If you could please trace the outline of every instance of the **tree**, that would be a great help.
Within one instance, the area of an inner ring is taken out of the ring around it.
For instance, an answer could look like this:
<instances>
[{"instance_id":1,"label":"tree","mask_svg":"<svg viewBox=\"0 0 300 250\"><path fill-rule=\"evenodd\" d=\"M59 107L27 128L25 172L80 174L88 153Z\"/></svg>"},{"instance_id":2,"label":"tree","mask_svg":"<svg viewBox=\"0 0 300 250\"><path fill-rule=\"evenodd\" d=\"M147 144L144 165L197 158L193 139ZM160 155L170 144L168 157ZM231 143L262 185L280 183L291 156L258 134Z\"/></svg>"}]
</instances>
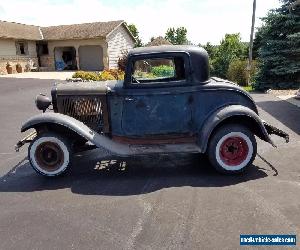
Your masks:
<instances>
[{"instance_id":1,"label":"tree","mask_svg":"<svg viewBox=\"0 0 300 250\"><path fill-rule=\"evenodd\" d=\"M213 45L209 42L208 42L204 45L199 44L198 46L201 47L202 47L207 51L209 58L209 60L210 72L214 72L214 67L213 63L215 59L218 47L217 45Z\"/></svg>"},{"instance_id":2,"label":"tree","mask_svg":"<svg viewBox=\"0 0 300 250\"><path fill-rule=\"evenodd\" d=\"M144 45L147 47L152 46L168 45L171 45L171 43L167 40L161 36L155 38L153 37L152 37L150 42Z\"/></svg>"},{"instance_id":3,"label":"tree","mask_svg":"<svg viewBox=\"0 0 300 250\"><path fill-rule=\"evenodd\" d=\"M184 27L180 27L178 28L168 28L168 29L165 35L165 39L169 41L170 42L175 45L186 44L188 43L187 34L187 29Z\"/></svg>"},{"instance_id":4,"label":"tree","mask_svg":"<svg viewBox=\"0 0 300 250\"><path fill-rule=\"evenodd\" d=\"M213 60L215 58L218 47L217 45L213 45L209 42L208 42L204 45L199 44L199 46L204 48L207 52L209 56L210 59Z\"/></svg>"},{"instance_id":5,"label":"tree","mask_svg":"<svg viewBox=\"0 0 300 250\"><path fill-rule=\"evenodd\" d=\"M256 89L281 88L299 88L300 84L300 7L299 0L281 0L282 4L280 8L271 11L262 19L264 23L262 27L260 28L256 37L259 37L259 72L256 81Z\"/></svg>"},{"instance_id":6,"label":"tree","mask_svg":"<svg viewBox=\"0 0 300 250\"><path fill-rule=\"evenodd\" d=\"M235 33L237 34L226 34L224 39L222 40L215 53L215 58L212 59L212 63L213 69L212 74L217 76L219 77L226 78L227 73L229 65L233 60L238 59L245 59L247 54L247 47L245 43L241 42L241 38L239 33Z\"/></svg>"},{"instance_id":7,"label":"tree","mask_svg":"<svg viewBox=\"0 0 300 250\"><path fill-rule=\"evenodd\" d=\"M132 34L136 41L135 46L136 47L142 47L143 45L141 40L139 36L139 33L137 27L133 24L126 24L129 30Z\"/></svg>"}]
</instances>

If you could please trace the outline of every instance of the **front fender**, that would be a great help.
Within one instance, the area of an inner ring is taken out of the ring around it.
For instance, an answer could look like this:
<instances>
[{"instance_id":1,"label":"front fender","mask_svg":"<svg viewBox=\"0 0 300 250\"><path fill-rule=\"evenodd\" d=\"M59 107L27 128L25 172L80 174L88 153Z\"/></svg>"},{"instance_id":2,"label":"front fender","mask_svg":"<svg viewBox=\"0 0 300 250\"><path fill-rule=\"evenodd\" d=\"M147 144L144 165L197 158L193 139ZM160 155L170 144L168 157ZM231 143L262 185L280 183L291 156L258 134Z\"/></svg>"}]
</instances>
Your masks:
<instances>
[{"instance_id":1,"label":"front fender","mask_svg":"<svg viewBox=\"0 0 300 250\"><path fill-rule=\"evenodd\" d=\"M102 148L111 153L122 156L128 155L130 153L130 149L128 145L122 144L115 142L104 136L99 134L90 128L80 121L77 120L72 117L63 114L57 113L45 113L34 116L24 123L21 128L21 133L29 129L34 128L45 125L46 126L50 124L55 124L66 128L71 130L76 133L80 136L91 142L97 146L97 147Z\"/></svg>"},{"instance_id":2,"label":"front fender","mask_svg":"<svg viewBox=\"0 0 300 250\"><path fill-rule=\"evenodd\" d=\"M205 152L208 144L209 139L212 134L214 129L223 122L228 121L233 118L238 118L234 120L237 124L238 123L244 124L250 128L258 137L265 141L271 143L275 148L275 145L269 135L265 127L263 122L257 114L252 110L244 106L240 105L231 105L219 109L213 112L206 120L202 126L199 131L198 144L200 148L201 152ZM245 124L246 120L247 124Z\"/></svg>"}]
</instances>

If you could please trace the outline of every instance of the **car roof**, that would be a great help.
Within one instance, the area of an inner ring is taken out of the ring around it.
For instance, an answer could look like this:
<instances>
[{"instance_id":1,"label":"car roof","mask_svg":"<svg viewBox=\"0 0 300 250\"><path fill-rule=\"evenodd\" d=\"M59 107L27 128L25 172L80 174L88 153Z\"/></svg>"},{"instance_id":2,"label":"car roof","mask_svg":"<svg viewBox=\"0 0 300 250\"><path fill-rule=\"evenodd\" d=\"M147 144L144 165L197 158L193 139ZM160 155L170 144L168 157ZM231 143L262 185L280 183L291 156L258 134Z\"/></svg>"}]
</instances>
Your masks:
<instances>
[{"instance_id":1,"label":"car roof","mask_svg":"<svg viewBox=\"0 0 300 250\"><path fill-rule=\"evenodd\" d=\"M206 82L209 78L209 65L208 54L205 49L198 46L190 45L159 45L161 46L142 47L133 49L129 51L128 56L129 57L133 56L146 55L165 53L187 53L190 58L191 66L192 71L190 73L194 80L192 81L201 83Z\"/></svg>"},{"instance_id":2,"label":"car roof","mask_svg":"<svg viewBox=\"0 0 300 250\"><path fill-rule=\"evenodd\" d=\"M159 46L142 47L131 49L128 54L129 55L149 54L155 53L159 53L178 52L197 53L203 54L202 53L206 54L206 51L202 48L197 46L191 45L161 45Z\"/></svg>"}]
</instances>

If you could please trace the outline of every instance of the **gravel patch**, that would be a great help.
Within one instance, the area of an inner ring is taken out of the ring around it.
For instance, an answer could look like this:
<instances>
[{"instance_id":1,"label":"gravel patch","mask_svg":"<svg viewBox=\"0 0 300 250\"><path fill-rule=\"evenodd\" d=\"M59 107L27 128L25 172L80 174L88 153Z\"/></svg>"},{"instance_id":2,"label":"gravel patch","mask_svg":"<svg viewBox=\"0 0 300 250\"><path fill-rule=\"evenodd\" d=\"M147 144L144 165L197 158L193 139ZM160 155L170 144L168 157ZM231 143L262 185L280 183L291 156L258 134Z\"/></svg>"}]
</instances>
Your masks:
<instances>
[{"instance_id":1,"label":"gravel patch","mask_svg":"<svg viewBox=\"0 0 300 250\"><path fill-rule=\"evenodd\" d=\"M280 99L288 102L300 108L300 94L297 90L291 89L293 90L271 90L267 92L273 95L274 95ZM298 93L298 95L296 94Z\"/></svg>"},{"instance_id":2,"label":"gravel patch","mask_svg":"<svg viewBox=\"0 0 300 250\"><path fill-rule=\"evenodd\" d=\"M293 89L288 89L290 90L270 90L270 92L268 92L276 96L286 96L284 95L295 96L297 94L297 90Z\"/></svg>"}]
</instances>

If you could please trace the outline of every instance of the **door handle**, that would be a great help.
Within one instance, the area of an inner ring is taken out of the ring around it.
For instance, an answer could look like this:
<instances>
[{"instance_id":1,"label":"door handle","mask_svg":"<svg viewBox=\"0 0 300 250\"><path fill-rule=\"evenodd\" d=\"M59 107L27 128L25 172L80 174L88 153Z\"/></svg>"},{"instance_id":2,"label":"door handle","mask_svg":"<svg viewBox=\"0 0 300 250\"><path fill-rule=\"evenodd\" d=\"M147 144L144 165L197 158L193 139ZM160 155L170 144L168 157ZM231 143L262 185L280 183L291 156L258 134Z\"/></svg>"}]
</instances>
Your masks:
<instances>
[{"instance_id":1,"label":"door handle","mask_svg":"<svg viewBox=\"0 0 300 250\"><path fill-rule=\"evenodd\" d=\"M133 98L125 97L125 101L134 101L134 99Z\"/></svg>"}]
</instances>

